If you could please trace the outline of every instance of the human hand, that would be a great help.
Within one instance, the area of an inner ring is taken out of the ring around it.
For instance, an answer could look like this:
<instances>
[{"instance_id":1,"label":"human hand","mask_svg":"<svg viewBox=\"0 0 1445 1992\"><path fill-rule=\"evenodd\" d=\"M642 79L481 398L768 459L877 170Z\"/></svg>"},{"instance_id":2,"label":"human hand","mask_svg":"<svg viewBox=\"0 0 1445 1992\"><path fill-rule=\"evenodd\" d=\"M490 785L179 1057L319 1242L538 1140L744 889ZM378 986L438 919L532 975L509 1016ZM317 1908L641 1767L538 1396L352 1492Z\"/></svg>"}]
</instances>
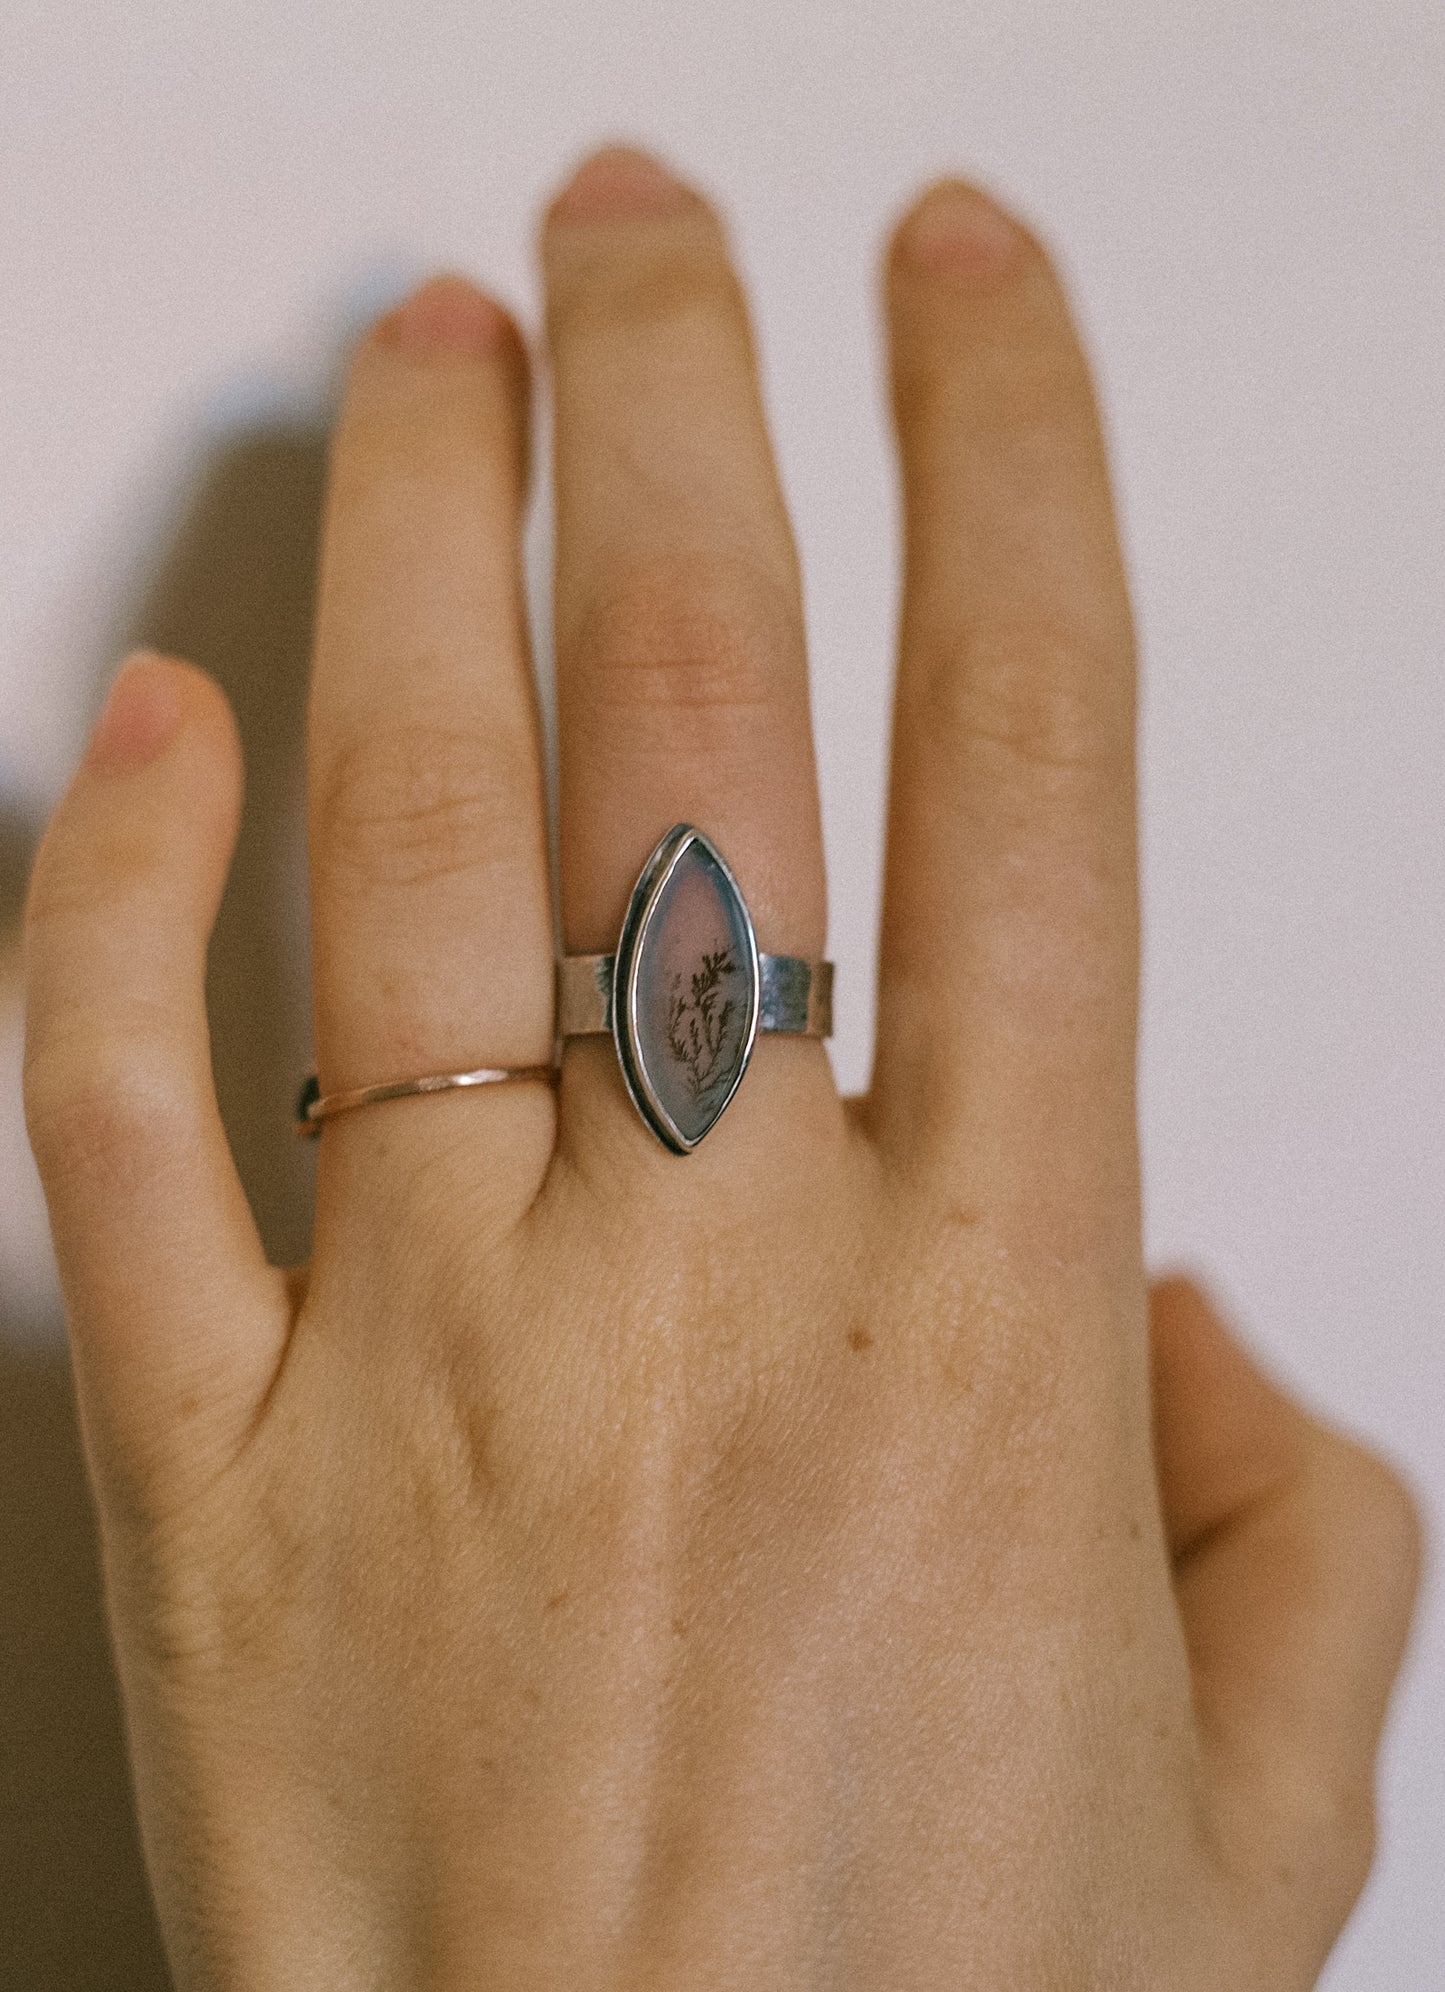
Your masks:
<instances>
[{"instance_id":1,"label":"human hand","mask_svg":"<svg viewBox=\"0 0 1445 1992\"><path fill-rule=\"evenodd\" d=\"M560 1079L373 1107L329 1122L321 1146L313 1264L289 1276L264 1265L210 1086L202 969L241 802L238 744L218 690L184 664L143 659L123 675L38 859L30 908L27 1102L64 1280L147 1856L181 1988L677 1987L1285 1989L1310 1985L1367 1872L1376 1737L1408 1622L1417 1550L1412 1505L1391 1471L1271 1385L1188 1284L1144 1286L1134 1098L1136 940L1131 629L1088 378L1055 278L1034 241L973 190L948 182L914 208L890 249L887 284L907 554L874 1084L844 1104L816 1042L765 1039L730 1109L693 1157L667 1155L633 1113L606 1041L571 1042ZM334 452L309 732L316 1037L324 1087L550 1056L553 948L543 796L518 554L526 437L526 356L511 322L470 286L442 279L379 325L357 351ZM742 302L710 211L635 154L596 159L552 208L544 239L556 438L561 934L569 952L612 947L637 867L671 822L698 822L728 855L767 949L821 954L824 893L796 558L769 454Z\"/></svg>"}]
</instances>

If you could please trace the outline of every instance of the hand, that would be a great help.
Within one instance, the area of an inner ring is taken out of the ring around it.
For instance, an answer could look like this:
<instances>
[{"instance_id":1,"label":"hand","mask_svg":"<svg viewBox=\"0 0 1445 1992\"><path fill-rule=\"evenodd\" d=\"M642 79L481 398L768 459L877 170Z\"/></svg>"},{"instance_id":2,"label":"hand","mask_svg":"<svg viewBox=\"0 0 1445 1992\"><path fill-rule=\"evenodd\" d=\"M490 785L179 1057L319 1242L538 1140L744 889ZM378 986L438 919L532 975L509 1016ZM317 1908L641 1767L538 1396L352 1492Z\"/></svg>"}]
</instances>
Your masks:
<instances>
[{"instance_id":1,"label":"hand","mask_svg":"<svg viewBox=\"0 0 1445 1992\"><path fill-rule=\"evenodd\" d=\"M916 205L891 245L887 285L907 559L874 1085L845 1104L816 1041L763 1039L737 1098L695 1156L676 1160L640 1124L605 1039L570 1042L561 1076L344 1114L322 1136L313 1264L289 1276L266 1266L227 1152L209 1076L202 965L240 808L238 743L217 689L185 664L141 659L122 676L38 860L30 914L28 1106L63 1270L147 1855L181 1988L478 1988L1288 1988L1310 1985L1367 1872L1376 1738L1410 1614L1417 1544L1411 1502L1386 1466L1297 1407L1262 1375L1191 1286L1142 1279L1135 1125L1136 918L1131 630L1088 376L1056 281L1035 241L974 190L946 182ZM374 329L355 355L332 466L309 734L316 1030L323 1087L550 1056L553 952L543 795L517 550L526 452L526 356L505 314L460 280L438 279ZM730 858L767 949L821 953L824 891L796 559L766 439L743 303L712 213L638 154L597 157L551 208L543 238L555 402L562 939L572 953L614 946L631 881L663 829L696 821Z\"/></svg>"}]
</instances>

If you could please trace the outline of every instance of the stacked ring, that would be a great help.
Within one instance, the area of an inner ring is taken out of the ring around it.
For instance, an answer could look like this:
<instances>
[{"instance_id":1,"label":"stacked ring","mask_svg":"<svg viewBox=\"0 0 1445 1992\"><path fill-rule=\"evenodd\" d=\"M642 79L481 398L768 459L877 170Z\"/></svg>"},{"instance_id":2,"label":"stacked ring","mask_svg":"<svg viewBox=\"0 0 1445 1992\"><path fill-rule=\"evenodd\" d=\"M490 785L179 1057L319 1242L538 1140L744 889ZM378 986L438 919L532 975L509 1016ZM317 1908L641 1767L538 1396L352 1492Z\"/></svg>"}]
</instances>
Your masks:
<instances>
[{"instance_id":1,"label":"stacked ring","mask_svg":"<svg viewBox=\"0 0 1445 1992\"><path fill-rule=\"evenodd\" d=\"M719 1119L742 1081L759 1031L824 1038L831 1033L832 963L760 952L747 904L730 869L712 841L692 825L678 824L662 839L644 866L631 895L615 954L564 957L557 965L557 1040L610 1032L626 1089L643 1122L668 1151L682 1156L694 1150ZM314 1136L331 1115L380 1101L521 1079L553 1078L556 1067L535 1065L521 1068L491 1067L391 1081L323 1096L314 1075L305 1082L297 1106L297 1132Z\"/></svg>"}]
</instances>

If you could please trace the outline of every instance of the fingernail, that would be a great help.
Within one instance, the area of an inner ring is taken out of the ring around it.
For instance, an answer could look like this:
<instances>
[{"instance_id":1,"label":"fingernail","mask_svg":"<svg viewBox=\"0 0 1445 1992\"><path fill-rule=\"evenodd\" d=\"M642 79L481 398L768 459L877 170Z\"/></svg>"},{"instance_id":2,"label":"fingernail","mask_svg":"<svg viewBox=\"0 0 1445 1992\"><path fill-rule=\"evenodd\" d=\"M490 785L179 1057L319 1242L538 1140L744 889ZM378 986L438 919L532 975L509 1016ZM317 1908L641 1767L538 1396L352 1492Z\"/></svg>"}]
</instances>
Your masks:
<instances>
[{"instance_id":1,"label":"fingernail","mask_svg":"<svg viewBox=\"0 0 1445 1992\"><path fill-rule=\"evenodd\" d=\"M112 773L138 769L155 759L178 730L182 714L182 702L176 676L168 662L153 653L140 652L127 659L112 684L88 746L86 761L91 768Z\"/></svg>"},{"instance_id":2,"label":"fingernail","mask_svg":"<svg viewBox=\"0 0 1445 1992\"><path fill-rule=\"evenodd\" d=\"M942 275L974 280L1000 274L1016 259L1025 238L1019 226L981 190L963 181L950 181L939 184L924 196L905 223L900 236L900 249L917 268Z\"/></svg>"},{"instance_id":3,"label":"fingernail","mask_svg":"<svg viewBox=\"0 0 1445 1992\"><path fill-rule=\"evenodd\" d=\"M506 340L509 322L504 311L479 288L461 276L445 273L431 278L376 325L375 336L384 343L418 357L448 354L481 358L492 356Z\"/></svg>"},{"instance_id":4,"label":"fingernail","mask_svg":"<svg viewBox=\"0 0 1445 1992\"><path fill-rule=\"evenodd\" d=\"M580 166L552 203L551 217L568 223L661 216L681 210L691 199L689 190L648 154L629 146L612 146L593 155Z\"/></svg>"}]
</instances>

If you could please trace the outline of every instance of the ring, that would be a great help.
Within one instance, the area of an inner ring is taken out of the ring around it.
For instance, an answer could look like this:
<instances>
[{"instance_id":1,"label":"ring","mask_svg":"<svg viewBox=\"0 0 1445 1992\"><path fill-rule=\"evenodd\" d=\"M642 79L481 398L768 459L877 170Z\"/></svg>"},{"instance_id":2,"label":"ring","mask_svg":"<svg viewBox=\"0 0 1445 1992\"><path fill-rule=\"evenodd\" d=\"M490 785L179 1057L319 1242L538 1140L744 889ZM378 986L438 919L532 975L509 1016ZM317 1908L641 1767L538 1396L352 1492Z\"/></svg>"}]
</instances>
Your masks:
<instances>
[{"instance_id":1,"label":"ring","mask_svg":"<svg viewBox=\"0 0 1445 1992\"><path fill-rule=\"evenodd\" d=\"M832 1028L833 963L760 952L748 907L734 876L711 839L691 825L678 824L662 839L644 866L631 896L615 954L564 957L557 964L557 1039L611 1033L627 1092L646 1126L671 1153L684 1155L694 1150L715 1124L739 1087L759 1032L827 1038ZM523 1079L556 1079L557 1064L484 1069L400 1079L323 1096L314 1073L303 1084L296 1106L296 1133L313 1138L332 1115L382 1101Z\"/></svg>"},{"instance_id":2,"label":"ring","mask_svg":"<svg viewBox=\"0 0 1445 1992\"><path fill-rule=\"evenodd\" d=\"M319 1136L324 1120L350 1109L412 1095L435 1093L521 1079L543 1079L554 1083L557 1069L552 1064L516 1068L480 1068L462 1072L424 1076L381 1083L322 1096L317 1077L313 1073L304 1082L297 1099L294 1124L297 1135L309 1138Z\"/></svg>"},{"instance_id":3,"label":"ring","mask_svg":"<svg viewBox=\"0 0 1445 1992\"><path fill-rule=\"evenodd\" d=\"M649 1130L674 1154L689 1154L713 1127L740 1085L759 1031L825 1037L831 1033L832 963L760 953L747 904L727 864L711 840L692 825L678 824L662 839L642 869L628 905L615 955L565 957L558 965L558 1039L611 1031L628 1094Z\"/></svg>"}]
</instances>

